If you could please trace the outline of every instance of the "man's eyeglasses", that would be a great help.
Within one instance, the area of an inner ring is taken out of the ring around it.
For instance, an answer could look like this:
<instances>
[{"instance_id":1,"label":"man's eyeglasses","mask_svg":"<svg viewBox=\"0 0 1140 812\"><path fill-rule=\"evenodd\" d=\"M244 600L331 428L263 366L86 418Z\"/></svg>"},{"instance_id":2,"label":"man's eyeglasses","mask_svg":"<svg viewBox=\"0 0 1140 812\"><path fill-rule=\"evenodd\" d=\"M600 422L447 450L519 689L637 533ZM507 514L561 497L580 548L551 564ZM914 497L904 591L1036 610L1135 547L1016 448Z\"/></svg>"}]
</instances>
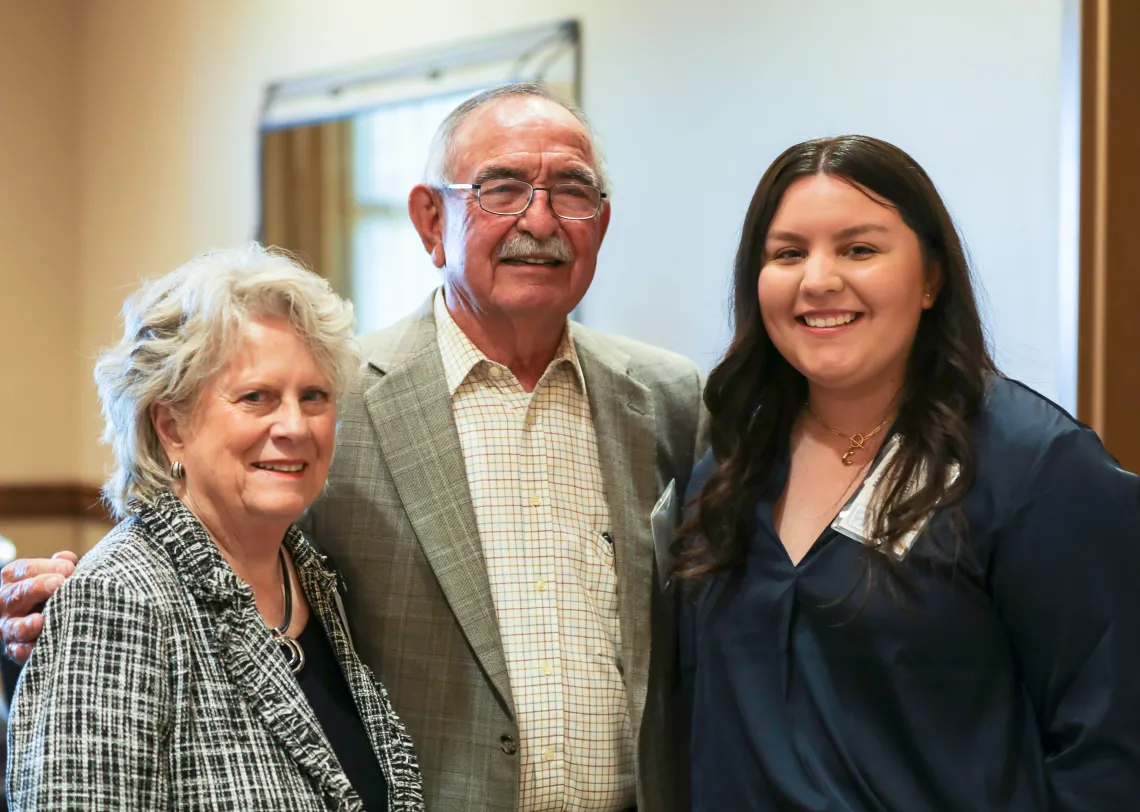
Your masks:
<instances>
[{"instance_id":1,"label":"man's eyeglasses","mask_svg":"<svg viewBox=\"0 0 1140 812\"><path fill-rule=\"evenodd\" d=\"M588 184L568 182L554 184L548 188L534 187L528 182L512 179L496 179L480 184L453 183L443 185L447 190L476 191L480 208L489 213L510 216L522 214L530 205L535 191L544 191L548 192L551 209L558 218L569 220L586 220L598 215L606 195L597 188Z\"/></svg>"}]
</instances>

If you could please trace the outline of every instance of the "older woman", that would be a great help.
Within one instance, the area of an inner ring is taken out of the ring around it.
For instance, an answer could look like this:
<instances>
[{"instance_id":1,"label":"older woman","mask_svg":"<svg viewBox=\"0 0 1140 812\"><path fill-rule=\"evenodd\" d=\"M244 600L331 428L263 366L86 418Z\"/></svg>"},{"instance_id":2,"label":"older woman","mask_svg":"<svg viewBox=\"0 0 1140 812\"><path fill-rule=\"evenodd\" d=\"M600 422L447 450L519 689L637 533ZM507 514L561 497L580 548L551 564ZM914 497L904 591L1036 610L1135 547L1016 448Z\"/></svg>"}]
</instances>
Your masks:
<instances>
[{"instance_id":1,"label":"older woman","mask_svg":"<svg viewBox=\"0 0 1140 812\"><path fill-rule=\"evenodd\" d=\"M964 252L947 210L926 173L903 151L876 139L852 136L801 143L778 157L758 186L746 219L735 270L735 337L707 384L713 451L696 469L677 571L696 598L688 614L685 661L693 708L693 808L697 810L817 810L831 812L946 810L1119 812L1140 806L1140 478L1119 469L1093 432L1037 393L998 374L988 353Z\"/></svg>"},{"instance_id":2,"label":"older woman","mask_svg":"<svg viewBox=\"0 0 1140 812\"><path fill-rule=\"evenodd\" d=\"M383 689L355 655L337 592L337 576L293 525L322 490L334 450L337 397L354 371L351 310L319 279L288 259L256 247L204 255L140 290L125 304L125 337L99 360L95 373L116 465L103 493L122 521L82 561L45 610L43 633L17 688L10 721L8 785L11 809L413 810L423 808L413 748Z\"/></svg>"}]
</instances>

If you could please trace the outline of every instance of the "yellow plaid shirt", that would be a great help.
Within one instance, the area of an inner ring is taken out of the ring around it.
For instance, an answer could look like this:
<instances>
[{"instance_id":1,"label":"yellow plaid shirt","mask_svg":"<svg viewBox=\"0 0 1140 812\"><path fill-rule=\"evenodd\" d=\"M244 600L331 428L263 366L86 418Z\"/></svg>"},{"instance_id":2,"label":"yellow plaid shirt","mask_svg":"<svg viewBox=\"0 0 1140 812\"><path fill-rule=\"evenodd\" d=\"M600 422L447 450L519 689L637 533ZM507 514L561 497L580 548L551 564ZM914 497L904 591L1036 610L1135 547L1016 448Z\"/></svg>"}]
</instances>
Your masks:
<instances>
[{"instance_id":1,"label":"yellow plaid shirt","mask_svg":"<svg viewBox=\"0 0 1140 812\"><path fill-rule=\"evenodd\" d=\"M526 393L509 369L486 358L459 329L438 293L434 305L440 349L507 663L520 733L521 812L623 810L635 805L634 746L626 688L621 670L618 604L609 512L598 455L597 440L582 372L568 329L554 358L532 393Z\"/></svg>"}]
</instances>

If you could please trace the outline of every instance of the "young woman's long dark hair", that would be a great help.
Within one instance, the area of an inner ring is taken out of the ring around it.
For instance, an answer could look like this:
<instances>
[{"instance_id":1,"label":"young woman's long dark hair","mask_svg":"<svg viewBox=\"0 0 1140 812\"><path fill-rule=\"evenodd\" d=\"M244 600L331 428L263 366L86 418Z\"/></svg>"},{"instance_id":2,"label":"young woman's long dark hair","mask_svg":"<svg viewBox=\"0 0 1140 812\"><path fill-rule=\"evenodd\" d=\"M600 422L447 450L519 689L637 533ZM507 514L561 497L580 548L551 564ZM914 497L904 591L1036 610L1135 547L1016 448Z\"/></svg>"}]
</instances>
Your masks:
<instances>
[{"instance_id":1,"label":"young woman's long dark hair","mask_svg":"<svg viewBox=\"0 0 1140 812\"><path fill-rule=\"evenodd\" d=\"M866 136L850 135L803 142L781 154L762 177L748 211L735 263L733 299L734 337L724 358L710 375L704 398L711 417L711 443L717 464L698 495L675 543L675 576L693 586L741 561L747 544L748 520L788 446L791 432L808 399L808 382L779 352L764 327L758 296L758 277L767 259L765 249L769 227L788 187L798 179L822 173L843 180L893 206L918 238L928 272L936 273L939 283L935 304L923 313L910 354L895 426L905 439L888 472L891 484L877 508L875 534L878 545L889 547L936 507L957 511L976 474L969 425L982 406L988 379L996 370L988 350L964 250L947 209L927 174L909 155L891 144ZM953 461L960 465L960 476L948 490L939 475L927 476L924 486L909 494L905 490L921 470L943 473ZM889 554L875 557L894 562Z\"/></svg>"}]
</instances>

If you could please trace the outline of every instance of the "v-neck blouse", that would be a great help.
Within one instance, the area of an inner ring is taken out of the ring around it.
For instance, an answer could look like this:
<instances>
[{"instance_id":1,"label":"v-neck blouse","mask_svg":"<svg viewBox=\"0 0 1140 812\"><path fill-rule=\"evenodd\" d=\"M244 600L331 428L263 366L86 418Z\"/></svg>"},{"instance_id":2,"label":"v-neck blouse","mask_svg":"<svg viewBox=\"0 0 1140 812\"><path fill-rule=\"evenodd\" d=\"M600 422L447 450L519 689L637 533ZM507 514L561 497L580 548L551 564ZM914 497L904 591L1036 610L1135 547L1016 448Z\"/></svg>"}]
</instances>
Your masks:
<instances>
[{"instance_id":1,"label":"v-neck blouse","mask_svg":"<svg viewBox=\"0 0 1140 812\"><path fill-rule=\"evenodd\" d=\"M828 527L794 566L774 528L772 509L786 482L786 468L757 500L745 560L731 571L710 580L682 616L682 672L692 708L693 810L776 810L918 812L922 810L1092 810L1116 812L1134 808L1140 784L1140 479L1119 469L1092 432L1037 394L1012 381L996 378L974 433L978 474L965 503L970 553L958 559L934 540L945 516L936 516L905 559L912 583L898 596L864 589L865 548ZM688 497L695 495L714 466L708 456L695 471Z\"/></svg>"}]
</instances>

